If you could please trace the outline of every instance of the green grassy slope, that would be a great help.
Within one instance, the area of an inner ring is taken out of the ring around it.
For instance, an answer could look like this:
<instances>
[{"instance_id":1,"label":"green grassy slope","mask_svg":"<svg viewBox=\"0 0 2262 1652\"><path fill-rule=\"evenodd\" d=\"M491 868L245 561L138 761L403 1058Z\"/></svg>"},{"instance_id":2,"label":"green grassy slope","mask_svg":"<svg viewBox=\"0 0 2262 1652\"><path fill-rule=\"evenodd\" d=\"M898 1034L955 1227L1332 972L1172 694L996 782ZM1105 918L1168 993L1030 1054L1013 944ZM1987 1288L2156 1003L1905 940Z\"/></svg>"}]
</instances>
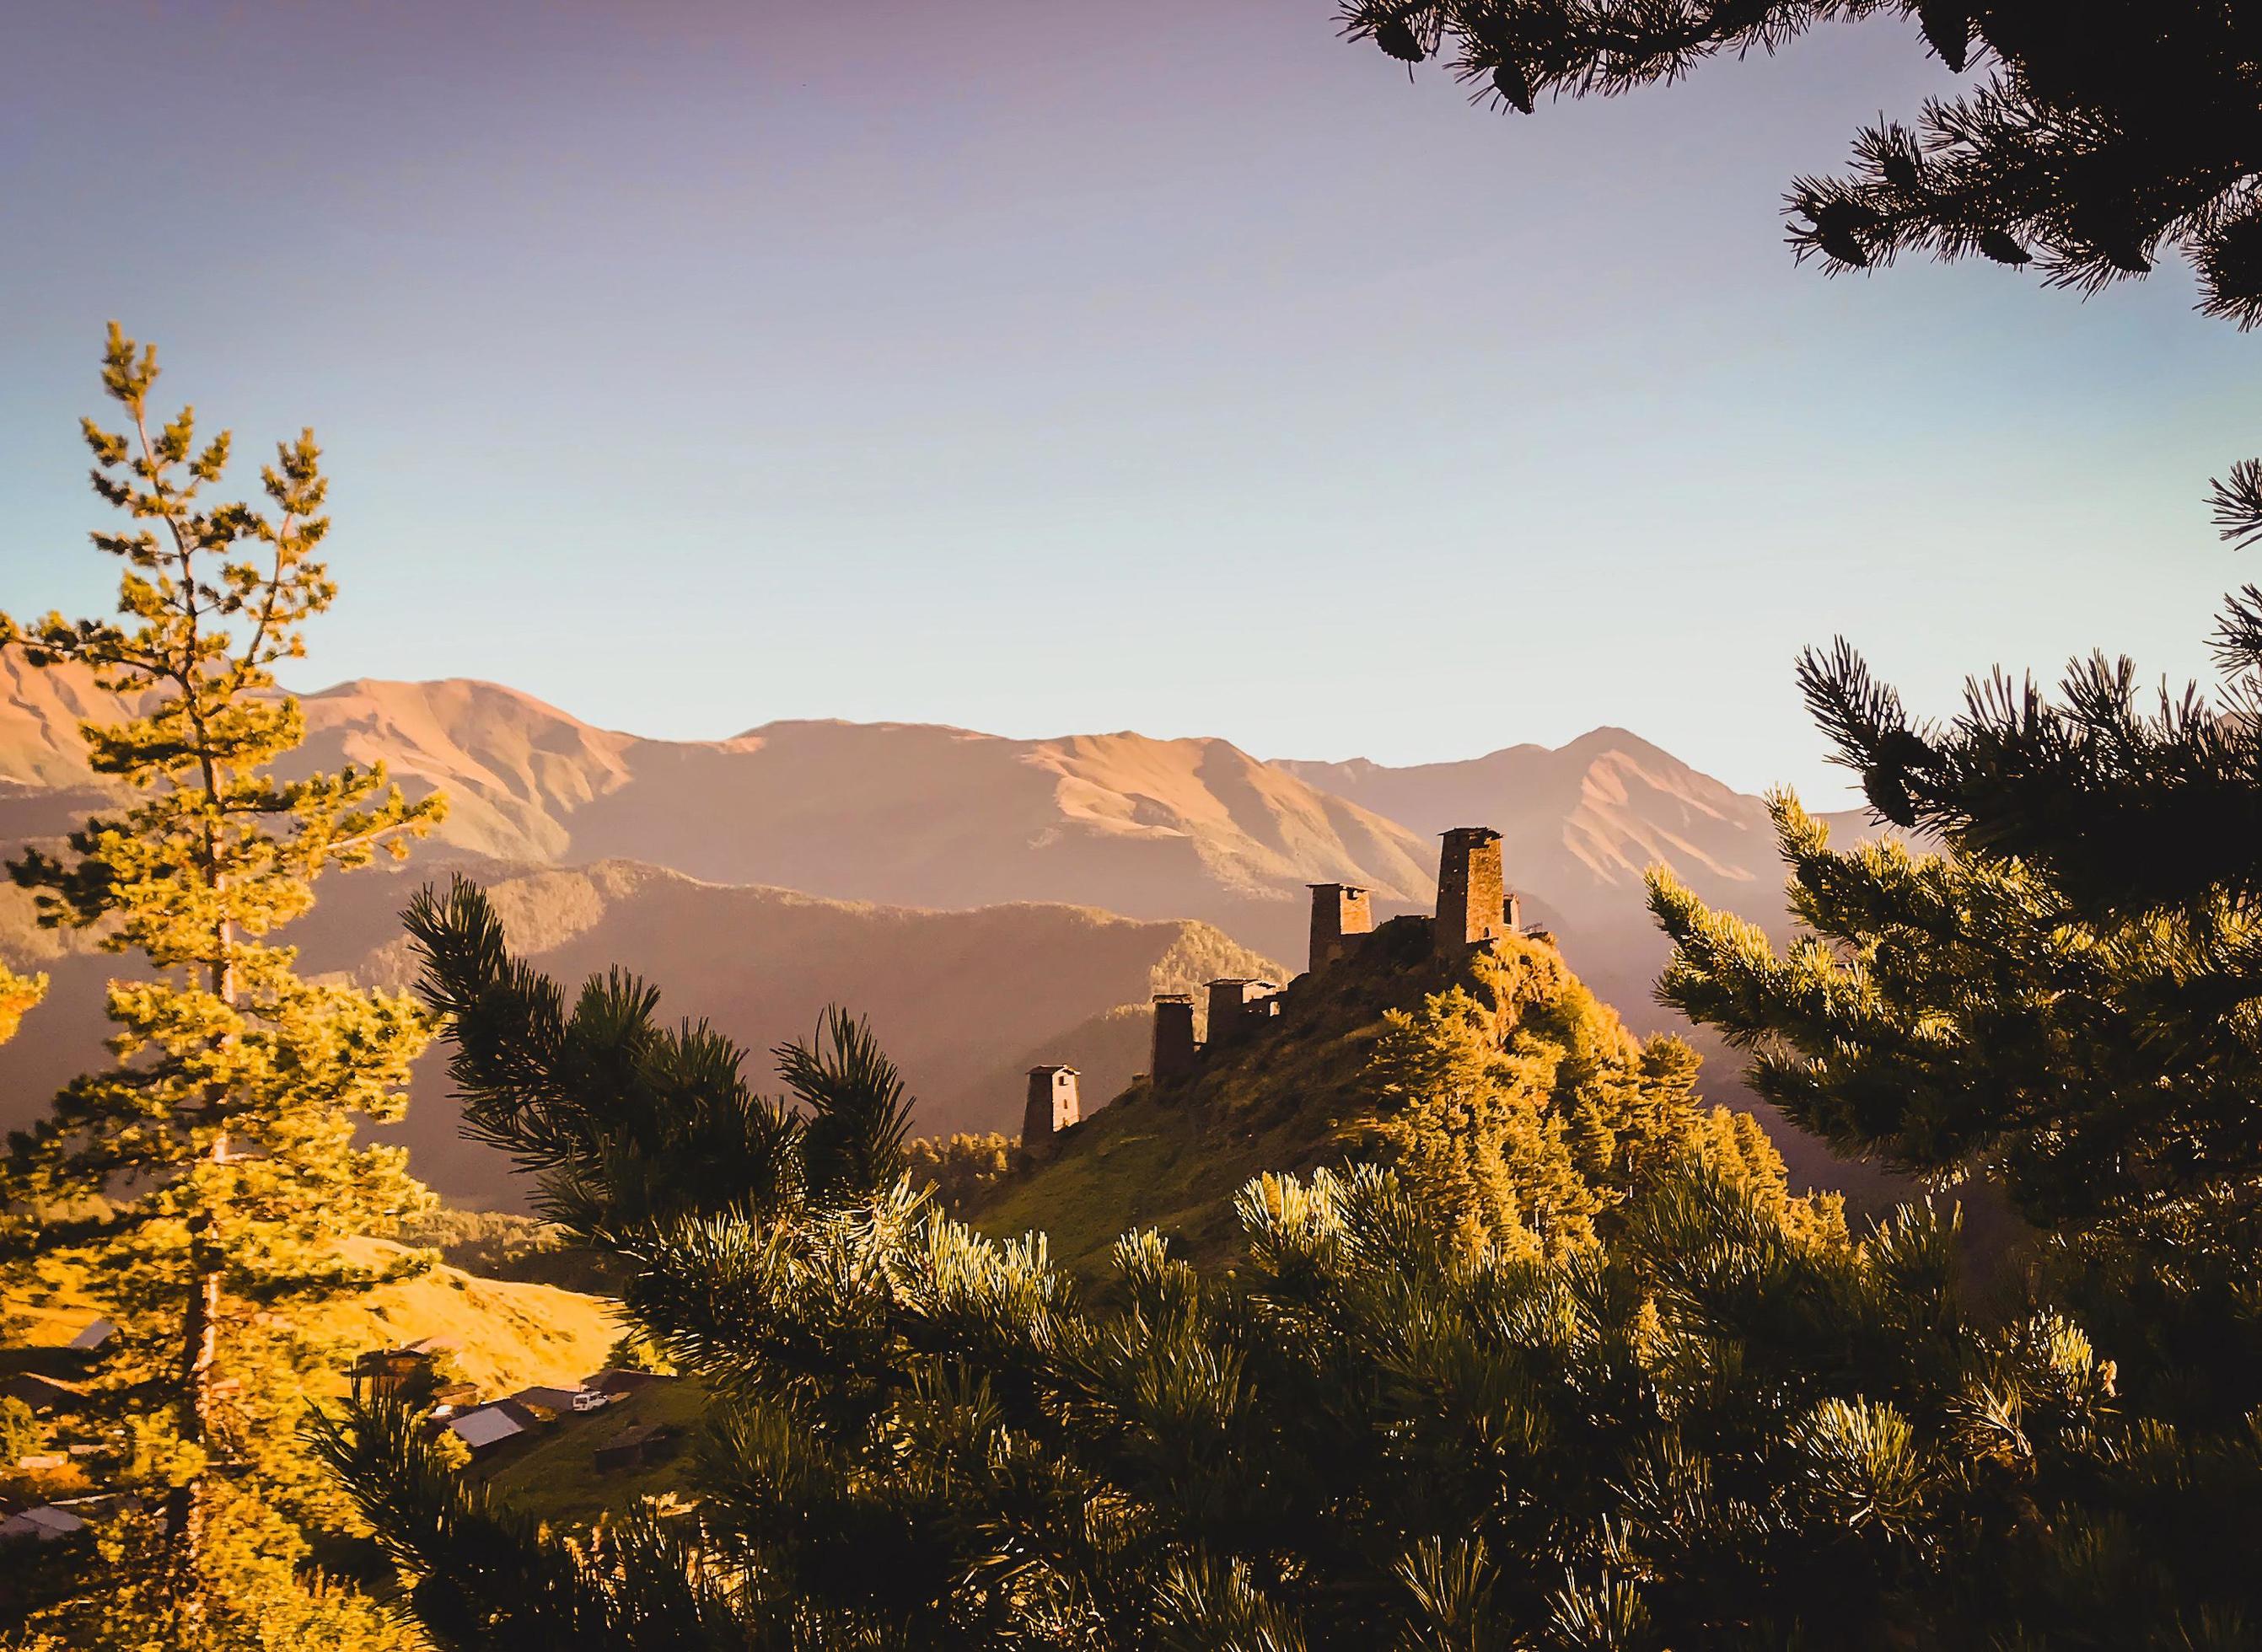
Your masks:
<instances>
[{"instance_id":1,"label":"green grassy slope","mask_svg":"<svg viewBox=\"0 0 2262 1652\"><path fill-rule=\"evenodd\" d=\"M602 1368L623 1328L612 1300L538 1283L485 1278L443 1264L418 1276L314 1311L309 1329L355 1352L437 1337L447 1344L456 1367L490 1399L534 1385L573 1387ZM517 1506L561 1526L580 1527L672 1489L681 1473L674 1458L605 1476L595 1469L594 1448L629 1426L659 1422L687 1436L704 1408L705 1392L693 1382L659 1383L595 1413L565 1417L477 1462L466 1472L493 1483ZM69 1383L83 1376L83 1367L62 1348L97 1312L87 1297L75 1290L32 1291L0 1292L0 1311L16 1321L15 1346L0 1349L0 1375L32 1370ZM77 1495L96 1488L74 1469L19 1479L18 1489L40 1496ZM316 1399L335 1400L349 1386L342 1363L320 1373L311 1387ZM357 1239L348 1246L359 1259L376 1260L400 1249L386 1240Z\"/></svg>"},{"instance_id":2,"label":"green grassy slope","mask_svg":"<svg viewBox=\"0 0 2262 1652\"><path fill-rule=\"evenodd\" d=\"M678 1493L685 1471L680 1454L690 1432L698 1425L707 1402L706 1390L694 1380L681 1379L653 1383L593 1414L563 1416L525 1440L510 1441L466 1471L474 1480L486 1483L514 1507L563 1527L586 1527L605 1516L631 1510L645 1499ZM630 1469L602 1472L596 1468L595 1451L626 1428L656 1424L674 1430L674 1452L660 1460Z\"/></svg>"}]
</instances>

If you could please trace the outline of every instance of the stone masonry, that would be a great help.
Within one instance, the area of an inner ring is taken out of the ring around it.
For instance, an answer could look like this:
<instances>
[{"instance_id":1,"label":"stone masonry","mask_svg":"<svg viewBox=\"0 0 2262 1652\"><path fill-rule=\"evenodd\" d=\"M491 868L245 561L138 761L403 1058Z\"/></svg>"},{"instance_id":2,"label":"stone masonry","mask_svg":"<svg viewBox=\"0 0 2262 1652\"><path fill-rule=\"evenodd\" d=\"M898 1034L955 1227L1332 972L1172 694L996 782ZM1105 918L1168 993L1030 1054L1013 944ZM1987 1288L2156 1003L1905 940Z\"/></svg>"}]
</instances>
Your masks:
<instances>
[{"instance_id":1,"label":"stone masonry","mask_svg":"<svg viewBox=\"0 0 2262 1652\"><path fill-rule=\"evenodd\" d=\"M1199 1052L1194 1031L1194 1005L1191 994L1158 994L1154 997L1150 1078L1157 1087L1181 1080L1194 1072Z\"/></svg>"},{"instance_id":2,"label":"stone masonry","mask_svg":"<svg viewBox=\"0 0 2262 1652\"><path fill-rule=\"evenodd\" d=\"M1520 898L1505 887L1501 834L1489 827L1459 827L1442 834L1437 910L1431 923L1433 951L1437 957L1452 959L1502 937L1525 933ZM1175 1087L1198 1071L1209 1050L1228 1050L1247 1041L1284 1010L1282 990L1271 981L1228 977L1206 983L1207 1039L1195 1038L1195 997L1185 992L1154 995L1149 1079L1158 1091ZM1311 884L1309 971L1315 973L1354 961L1374 925L1368 890L1358 886L1328 881ZM1030 1073L1024 1132L1025 1145L1041 1144L1080 1118L1077 1072L1065 1067L1040 1067Z\"/></svg>"},{"instance_id":3,"label":"stone masonry","mask_svg":"<svg viewBox=\"0 0 2262 1652\"><path fill-rule=\"evenodd\" d=\"M1278 1012L1272 999L1278 989L1274 982L1228 977L1207 983L1208 1018L1208 1048L1223 1049L1243 1042L1262 1020Z\"/></svg>"},{"instance_id":4,"label":"stone masonry","mask_svg":"<svg viewBox=\"0 0 2262 1652\"><path fill-rule=\"evenodd\" d=\"M1049 1065L1033 1067L1028 1074L1022 1142L1025 1148L1037 1148L1047 1143L1054 1134L1079 1122L1080 1108L1077 1070L1067 1066Z\"/></svg>"},{"instance_id":5,"label":"stone masonry","mask_svg":"<svg viewBox=\"0 0 2262 1652\"><path fill-rule=\"evenodd\" d=\"M1340 882L1307 885L1313 893L1307 970L1318 971L1349 953L1356 945L1356 937L1372 932L1372 920L1368 890Z\"/></svg>"},{"instance_id":6,"label":"stone masonry","mask_svg":"<svg viewBox=\"0 0 2262 1652\"><path fill-rule=\"evenodd\" d=\"M1437 911L1433 931L1433 947L1439 956L1448 956L1505 933L1508 926L1500 833L1488 827L1461 827L1443 833Z\"/></svg>"}]
</instances>

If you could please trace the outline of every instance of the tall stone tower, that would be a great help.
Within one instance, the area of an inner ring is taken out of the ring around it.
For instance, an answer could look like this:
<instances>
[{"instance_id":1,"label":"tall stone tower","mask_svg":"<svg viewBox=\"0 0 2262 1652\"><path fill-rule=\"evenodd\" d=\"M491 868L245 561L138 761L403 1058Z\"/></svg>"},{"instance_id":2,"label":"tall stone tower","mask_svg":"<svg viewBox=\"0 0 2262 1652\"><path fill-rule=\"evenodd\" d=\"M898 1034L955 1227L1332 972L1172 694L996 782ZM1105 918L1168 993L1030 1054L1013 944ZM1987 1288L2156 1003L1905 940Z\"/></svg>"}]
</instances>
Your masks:
<instances>
[{"instance_id":1,"label":"tall stone tower","mask_svg":"<svg viewBox=\"0 0 2262 1652\"><path fill-rule=\"evenodd\" d=\"M1213 1050L1225 1049L1241 1042L1255 1031L1259 1016L1277 1012L1277 1006L1267 1002L1276 989L1274 982L1228 977L1207 983L1208 1018L1208 1046Z\"/></svg>"},{"instance_id":2,"label":"tall stone tower","mask_svg":"<svg viewBox=\"0 0 2262 1652\"><path fill-rule=\"evenodd\" d=\"M1080 1122L1080 1107L1077 1070L1070 1067L1053 1065L1034 1067L1028 1072L1026 1108L1021 1139L1024 1149L1042 1150L1055 1132Z\"/></svg>"},{"instance_id":3,"label":"tall stone tower","mask_svg":"<svg viewBox=\"0 0 2262 1652\"><path fill-rule=\"evenodd\" d=\"M1488 827L1461 827L1443 833L1437 915L1433 933L1435 949L1440 956L1449 956L1503 933L1507 926L1500 833Z\"/></svg>"},{"instance_id":4,"label":"tall stone tower","mask_svg":"<svg viewBox=\"0 0 2262 1652\"><path fill-rule=\"evenodd\" d=\"M1194 1004L1191 994L1157 994L1153 1000L1153 1024L1149 1076L1157 1088L1185 1078L1193 1072L1197 1060L1197 1046L1194 1033Z\"/></svg>"},{"instance_id":5,"label":"tall stone tower","mask_svg":"<svg viewBox=\"0 0 2262 1652\"><path fill-rule=\"evenodd\" d=\"M1368 890L1340 882L1307 885L1312 894L1308 971L1318 972L1351 950L1345 938L1372 932L1372 924Z\"/></svg>"}]
</instances>

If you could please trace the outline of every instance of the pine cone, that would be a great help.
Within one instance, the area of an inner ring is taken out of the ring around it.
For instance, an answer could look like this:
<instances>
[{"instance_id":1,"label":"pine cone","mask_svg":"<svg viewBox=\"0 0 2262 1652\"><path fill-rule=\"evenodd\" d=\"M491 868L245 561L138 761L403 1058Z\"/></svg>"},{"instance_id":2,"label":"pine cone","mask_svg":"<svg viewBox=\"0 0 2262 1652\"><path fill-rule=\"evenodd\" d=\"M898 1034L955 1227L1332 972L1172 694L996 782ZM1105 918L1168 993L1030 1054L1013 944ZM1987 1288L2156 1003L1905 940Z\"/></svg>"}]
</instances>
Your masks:
<instances>
[{"instance_id":1,"label":"pine cone","mask_svg":"<svg viewBox=\"0 0 2262 1652\"><path fill-rule=\"evenodd\" d=\"M1491 78L1495 90L1513 107L1522 113L1529 115L1534 112L1534 99L1529 79L1520 66L1512 61L1503 61L1494 68Z\"/></svg>"},{"instance_id":2,"label":"pine cone","mask_svg":"<svg viewBox=\"0 0 2262 1652\"><path fill-rule=\"evenodd\" d=\"M1952 72L1963 73L1968 64L1970 21L1966 5L1956 0L1921 0L1916 9L1923 35Z\"/></svg>"},{"instance_id":3,"label":"pine cone","mask_svg":"<svg viewBox=\"0 0 2262 1652\"><path fill-rule=\"evenodd\" d=\"M1992 227L1982 232L1978 241L1979 250L1987 257L1999 263L2014 267L2023 266L2032 261L2032 255L2027 248L2002 229Z\"/></svg>"},{"instance_id":4,"label":"pine cone","mask_svg":"<svg viewBox=\"0 0 2262 1652\"><path fill-rule=\"evenodd\" d=\"M1390 56L1410 64L1422 62L1428 56L1427 50L1411 26L1401 20L1394 20L1378 26L1373 38L1382 50Z\"/></svg>"},{"instance_id":5,"label":"pine cone","mask_svg":"<svg viewBox=\"0 0 2262 1652\"><path fill-rule=\"evenodd\" d=\"M1815 224L1814 241L1829 257L1857 268L1869 268L1871 256L1859 237L1862 230L1874 228L1883 220L1877 212L1861 203L1842 199L1817 203L1807 209Z\"/></svg>"}]
</instances>

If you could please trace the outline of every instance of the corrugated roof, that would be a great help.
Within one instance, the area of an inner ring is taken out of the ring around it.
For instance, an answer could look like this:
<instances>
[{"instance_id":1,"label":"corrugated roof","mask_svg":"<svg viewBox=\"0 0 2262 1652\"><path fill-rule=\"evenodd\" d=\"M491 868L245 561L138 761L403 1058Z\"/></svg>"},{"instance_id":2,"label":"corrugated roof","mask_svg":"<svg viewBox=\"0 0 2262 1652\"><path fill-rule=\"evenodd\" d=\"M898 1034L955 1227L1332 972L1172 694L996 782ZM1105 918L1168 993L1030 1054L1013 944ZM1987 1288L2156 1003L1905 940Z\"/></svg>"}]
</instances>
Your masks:
<instances>
[{"instance_id":1,"label":"corrugated roof","mask_svg":"<svg viewBox=\"0 0 2262 1652\"><path fill-rule=\"evenodd\" d=\"M525 1432L523 1426L500 1405L489 1405L469 1411L450 1420L446 1426L474 1449L482 1448Z\"/></svg>"}]
</instances>

